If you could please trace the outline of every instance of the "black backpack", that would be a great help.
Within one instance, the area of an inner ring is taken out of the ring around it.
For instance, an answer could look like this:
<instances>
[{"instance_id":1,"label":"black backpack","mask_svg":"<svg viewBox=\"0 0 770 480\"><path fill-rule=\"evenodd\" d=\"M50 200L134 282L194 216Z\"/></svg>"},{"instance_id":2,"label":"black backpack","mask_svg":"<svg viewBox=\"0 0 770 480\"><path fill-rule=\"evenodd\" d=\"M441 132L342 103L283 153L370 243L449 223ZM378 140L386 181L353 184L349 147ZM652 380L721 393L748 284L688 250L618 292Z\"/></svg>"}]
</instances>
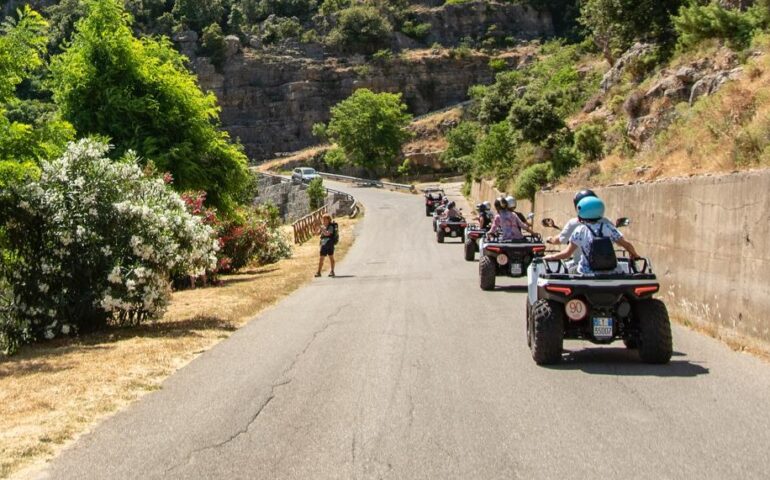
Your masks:
<instances>
[{"instance_id":1,"label":"black backpack","mask_svg":"<svg viewBox=\"0 0 770 480\"><path fill-rule=\"evenodd\" d=\"M332 222L331 224L333 228L333 233L332 240L334 245L336 245L339 241L339 228L337 223L336 222Z\"/></svg>"},{"instance_id":2,"label":"black backpack","mask_svg":"<svg viewBox=\"0 0 770 480\"><path fill-rule=\"evenodd\" d=\"M583 252L587 257L590 268L594 271L605 271L614 270L617 266L617 259L612 239L603 235L603 231L604 223L600 223L598 235L590 226L587 225L588 230L590 231L593 238L591 243L589 253Z\"/></svg>"}]
</instances>

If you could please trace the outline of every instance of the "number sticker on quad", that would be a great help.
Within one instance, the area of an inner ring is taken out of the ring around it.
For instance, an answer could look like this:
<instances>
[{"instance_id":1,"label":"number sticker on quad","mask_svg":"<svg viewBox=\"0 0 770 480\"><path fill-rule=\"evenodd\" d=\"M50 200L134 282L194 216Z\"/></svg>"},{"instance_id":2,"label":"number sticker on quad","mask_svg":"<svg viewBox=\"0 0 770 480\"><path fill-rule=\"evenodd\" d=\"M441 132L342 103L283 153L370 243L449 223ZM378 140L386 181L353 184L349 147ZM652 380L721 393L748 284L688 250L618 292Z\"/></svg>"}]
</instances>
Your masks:
<instances>
[{"instance_id":1,"label":"number sticker on quad","mask_svg":"<svg viewBox=\"0 0 770 480\"><path fill-rule=\"evenodd\" d=\"M581 300L577 299L573 299L568 302L565 306L566 314L569 319L573 321L579 321L585 318L587 314L587 307L585 303Z\"/></svg>"}]
</instances>

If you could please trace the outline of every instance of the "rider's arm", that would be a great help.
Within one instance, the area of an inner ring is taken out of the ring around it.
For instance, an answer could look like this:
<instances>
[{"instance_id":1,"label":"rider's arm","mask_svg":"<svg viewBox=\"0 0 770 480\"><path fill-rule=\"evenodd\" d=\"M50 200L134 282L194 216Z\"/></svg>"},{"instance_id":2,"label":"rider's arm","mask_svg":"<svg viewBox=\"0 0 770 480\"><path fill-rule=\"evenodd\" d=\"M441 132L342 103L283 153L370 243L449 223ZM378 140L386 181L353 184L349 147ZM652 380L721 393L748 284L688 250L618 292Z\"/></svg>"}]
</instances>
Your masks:
<instances>
[{"instance_id":1,"label":"rider's arm","mask_svg":"<svg viewBox=\"0 0 770 480\"><path fill-rule=\"evenodd\" d=\"M633 245L624 238L621 238L616 241L616 243L625 249L630 254L632 259L639 258L640 256L636 251Z\"/></svg>"},{"instance_id":2,"label":"rider's arm","mask_svg":"<svg viewBox=\"0 0 770 480\"><path fill-rule=\"evenodd\" d=\"M562 252L544 257L544 260L549 261L564 260L572 257L576 249L578 248L576 244L570 243Z\"/></svg>"}]
</instances>

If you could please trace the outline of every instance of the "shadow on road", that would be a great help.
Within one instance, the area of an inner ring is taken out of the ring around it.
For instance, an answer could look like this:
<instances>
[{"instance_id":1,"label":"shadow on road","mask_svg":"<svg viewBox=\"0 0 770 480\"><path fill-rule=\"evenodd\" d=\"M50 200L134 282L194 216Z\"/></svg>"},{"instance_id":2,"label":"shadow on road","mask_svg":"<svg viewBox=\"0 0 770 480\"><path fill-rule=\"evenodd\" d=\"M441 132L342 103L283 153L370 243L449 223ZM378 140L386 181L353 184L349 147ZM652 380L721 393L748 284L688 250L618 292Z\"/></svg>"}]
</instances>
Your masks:
<instances>
[{"instance_id":1,"label":"shadow on road","mask_svg":"<svg viewBox=\"0 0 770 480\"><path fill-rule=\"evenodd\" d=\"M709 374L709 369L687 360L673 360L669 363L664 365L649 365L641 362L637 352L623 348L586 348L573 351L566 350L561 363L548 368L555 370L580 370L586 373L600 375L635 376L682 377L694 377ZM675 352L673 357L682 357L683 353Z\"/></svg>"},{"instance_id":2,"label":"shadow on road","mask_svg":"<svg viewBox=\"0 0 770 480\"><path fill-rule=\"evenodd\" d=\"M506 286L498 286L495 291L499 291L509 293L525 293L529 290L527 285L508 285Z\"/></svg>"},{"instance_id":3,"label":"shadow on road","mask_svg":"<svg viewBox=\"0 0 770 480\"><path fill-rule=\"evenodd\" d=\"M333 277L331 278L338 279L352 278L356 278L356 276L355 275L336 275Z\"/></svg>"}]
</instances>

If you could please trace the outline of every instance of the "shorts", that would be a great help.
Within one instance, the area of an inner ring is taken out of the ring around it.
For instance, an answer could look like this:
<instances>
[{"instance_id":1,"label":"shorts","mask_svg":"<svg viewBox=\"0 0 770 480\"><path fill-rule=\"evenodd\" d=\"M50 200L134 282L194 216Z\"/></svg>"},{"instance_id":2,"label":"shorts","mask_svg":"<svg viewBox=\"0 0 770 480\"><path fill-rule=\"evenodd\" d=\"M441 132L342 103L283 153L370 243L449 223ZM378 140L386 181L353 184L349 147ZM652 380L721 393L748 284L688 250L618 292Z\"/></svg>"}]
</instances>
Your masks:
<instances>
[{"instance_id":1,"label":"shorts","mask_svg":"<svg viewBox=\"0 0 770 480\"><path fill-rule=\"evenodd\" d=\"M325 244L322 244L320 250L320 256L333 256L334 254L335 248L334 243L330 241Z\"/></svg>"}]
</instances>

